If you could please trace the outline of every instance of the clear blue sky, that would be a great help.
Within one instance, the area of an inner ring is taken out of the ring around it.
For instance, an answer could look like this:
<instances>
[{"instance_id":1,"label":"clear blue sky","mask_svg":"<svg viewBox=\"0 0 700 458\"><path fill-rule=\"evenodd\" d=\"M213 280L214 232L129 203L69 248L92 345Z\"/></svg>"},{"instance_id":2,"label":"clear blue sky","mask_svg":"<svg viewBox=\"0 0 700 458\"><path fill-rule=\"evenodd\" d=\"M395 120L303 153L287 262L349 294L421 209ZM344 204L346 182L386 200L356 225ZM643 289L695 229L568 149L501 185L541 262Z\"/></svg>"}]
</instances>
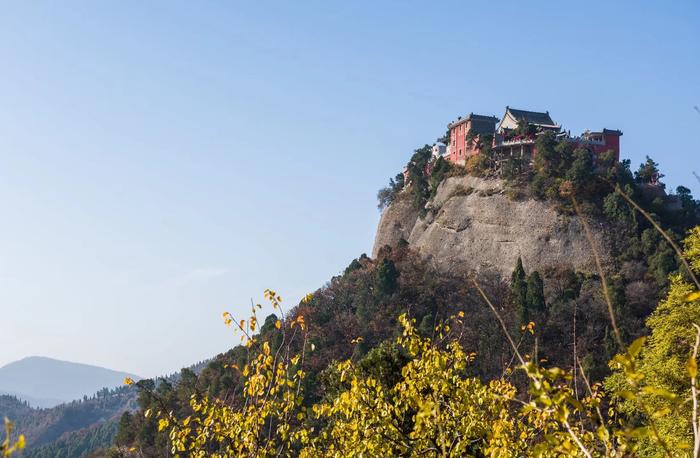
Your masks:
<instances>
[{"instance_id":1,"label":"clear blue sky","mask_svg":"<svg viewBox=\"0 0 700 458\"><path fill-rule=\"evenodd\" d=\"M699 170L700 115L693 107L700 104L700 2L637 2L382 2L51 2L4 2L0 20L0 365L24 356L41 355L106 366L152 377L211 356L237 343L221 322L221 311L243 314L252 296L258 302L265 287L277 288L291 304L341 271L355 257L370 250L379 215L375 205L375 192L400 170L413 149L443 134L447 122L470 111L501 116L505 106L549 111L555 120L574 132L605 127L622 129L623 154L636 167L648 153L661 163L669 185L688 184L698 195L700 186L690 172Z\"/></svg>"}]
</instances>

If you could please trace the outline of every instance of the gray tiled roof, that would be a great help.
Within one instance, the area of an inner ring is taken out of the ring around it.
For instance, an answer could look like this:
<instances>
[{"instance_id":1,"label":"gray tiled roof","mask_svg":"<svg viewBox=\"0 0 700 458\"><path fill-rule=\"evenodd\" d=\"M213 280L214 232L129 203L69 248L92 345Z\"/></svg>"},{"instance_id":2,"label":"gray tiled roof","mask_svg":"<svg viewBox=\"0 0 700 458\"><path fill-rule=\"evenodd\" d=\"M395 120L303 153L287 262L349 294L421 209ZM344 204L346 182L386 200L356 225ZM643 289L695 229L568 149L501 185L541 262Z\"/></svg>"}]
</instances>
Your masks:
<instances>
[{"instance_id":1,"label":"gray tiled roof","mask_svg":"<svg viewBox=\"0 0 700 458\"><path fill-rule=\"evenodd\" d=\"M523 120L530 124L543 125L555 125L557 124L553 121L548 112L536 112L524 110L520 110L507 107L507 111L511 113L513 117L520 121Z\"/></svg>"},{"instance_id":2,"label":"gray tiled roof","mask_svg":"<svg viewBox=\"0 0 700 458\"><path fill-rule=\"evenodd\" d=\"M471 131L478 134L494 134L495 130L495 124L498 119L490 117L484 117L487 119L472 117Z\"/></svg>"},{"instance_id":3,"label":"gray tiled roof","mask_svg":"<svg viewBox=\"0 0 700 458\"><path fill-rule=\"evenodd\" d=\"M615 130L604 128L603 131L604 134L615 134L621 136L624 134L619 130Z\"/></svg>"},{"instance_id":4,"label":"gray tiled roof","mask_svg":"<svg viewBox=\"0 0 700 458\"><path fill-rule=\"evenodd\" d=\"M467 117L463 118L459 118L458 120L452 122L447 126L450 128L457 125L461 124L469 120L472 120L472 125L479 124L486 124L490 123L494 125L500 120L493 116L489 116L470 113ZM492 132L495 129L491 129Z\"/></svg>"},{"instance_id":5,"label":"gray tiled roof","mask_svg":"<svg viewBox=\"0 0 700 458\"><path fill-rule=\"evenodd\" d=\"M471 118L473 120L478 121L485 121L494 123L498 122L499 119L494 116L490 116L482 115L471 113L467 119Z\"/></svg>"}]
</instances>

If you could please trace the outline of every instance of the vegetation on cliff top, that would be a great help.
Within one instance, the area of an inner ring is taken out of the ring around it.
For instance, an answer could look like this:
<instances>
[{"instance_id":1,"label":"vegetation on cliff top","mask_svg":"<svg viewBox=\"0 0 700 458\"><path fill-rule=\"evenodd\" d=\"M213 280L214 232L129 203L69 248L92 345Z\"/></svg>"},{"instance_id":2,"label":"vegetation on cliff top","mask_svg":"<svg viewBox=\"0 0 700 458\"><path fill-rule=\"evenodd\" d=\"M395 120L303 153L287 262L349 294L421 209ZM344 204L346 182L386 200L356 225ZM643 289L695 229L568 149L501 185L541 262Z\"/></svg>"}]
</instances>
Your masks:
<instances>
[{"instance_id":1,"label":"vegetation on cliff top","mask_svg":"<svg viewBox=\"0 0 700 458\"><path fill-rule=\"evenodd\" d=\"M510 194L524 198L528 197L556 202L562 211L573 212L569 197L573 193L580 204L580 210L587 214L622 220L635 217L620 195L622 193L665 221L671 229L688 228L700 223L700 202L695 200L687 187L679 186L671 196L666 195L665 186L660 180L664 175L660 172L658 164L648 157L633 174L629 160L615 161L612 153L606 153L596 160L586 148L575 148L572 143L557 139L553 132L546 132L536 138L537 153L532 164L523 163L520 158L514 157L504 162L499 162L488 138L480 139L479 149L480 153L468 158L464 167L450 163L441 157L434 158L429 144L415 150L407 165L407 180L402 173L390 181L390 185L378 191L379 209L384 209L396 199L402 197L410 198L416 208L423 211L430 198L434 196L440 183L451 175L467 174L488 178L498 177L505 180L511 190Z\"/></svg>"}]
</instances>

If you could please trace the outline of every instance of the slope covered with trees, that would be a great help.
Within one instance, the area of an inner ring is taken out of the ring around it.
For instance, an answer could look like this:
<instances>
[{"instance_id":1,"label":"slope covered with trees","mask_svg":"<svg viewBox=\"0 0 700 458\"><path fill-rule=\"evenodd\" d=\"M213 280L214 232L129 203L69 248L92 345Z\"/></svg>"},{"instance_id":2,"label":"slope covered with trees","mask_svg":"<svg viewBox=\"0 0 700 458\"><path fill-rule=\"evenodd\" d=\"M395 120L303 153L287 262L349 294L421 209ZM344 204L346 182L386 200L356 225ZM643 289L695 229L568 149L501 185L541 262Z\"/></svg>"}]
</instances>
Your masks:
<instances>
[{"instance_id":1,"label":"slope covered with trees","mask_svg":"<svg viewBox=\"0 0 700 458\"><path fill-rule=\"evenodd\" d=\"M523 399L534 374L518 371L517 352L536 365L527 371L540 371L540 364L567 371L567 376L538 372L538 377L550 377L577 400L586 397L586 388L610 375L610 361L631 342L648 332L647 320L659 301L669 294L669 278L689 279L672 244L679 244L689 229L698 223L698 204L684 187L667 196L661 185L647 178L661 176L650 159L633 174L629 162L593 164L581 151L570 151L546 137L538 140L543 154L532 169L513 169L507 177L514 200L526 195L551 202L559 211L605 221L610 228L610 265L602 275L555 268L527 273L521 262L514 266L510 282L496 276L479 276L477 288L469 277L439 274L428 261L417 255L405 241L381 249L374 260L363 255L352 261L345 271L284 315L276 314L246 322L249 342L215 358L199 375L184 369L177 384L162 380L138 382L140 411L122 415L114 447L104 454L129 455L133 449L141 456L165 456L172 447L203 447L211 452L225 445L213 437L194 439L181 431L203 431L185 423L174 429L172 425L192 417L216 423L251 407L249 385L255 378L254 367L265 366L268 355L303 353L303 361L282 358L290 367L304 369L286 381L300 396L294 405L278 404L279 413L254 410L229 427L242 428L258 414L274 430L279 423L288 423L290 428L326 428L350 414L332 403L356 394L348 383L347 374L360 385L378 381L364 388L392 390L406 382L406 368L421 354L410 351L406 342L397 345L409 322L413 338L445 348L448 341L453 354L463 351L468 364L459 367L458 380L474 380L487 398L500 391L492 383L501 384L513 399ZM460 173L489 174L487 148L462 171L439 159L433 163L427 147L417 150L409 165L406 184L399 174L379 196L381 208L406 197L420 208L425 208L443 179ZM414 428L419 405L413 405L401 421ZM458 334L440 326L451 317L461 317ZM484 296L496 304L501 323L484 303ZM638 355L632 351L618 365L629 364ZM297 412L297 419L281 418L281 412ZM324 405L315 417L304 409ZM504 335L504 330L513 336L516 353ZM277 380L260 375L263 385ZM632 411L621 405L620 418ZM655 222L668 230L661 234L654 226ZM503 406L493 398L495 413ZM303 340L293 331L303 328ZM390 404L400 402L397 398L385 400ZM588 404L590 414L598 404ZM227 324L238 323L229 315ZM508 415L519 415L511 408Z\"/></svg>"},{"instance_id":2,"label":"slope covered with trees","mask_svg":"<svg viewBox=\"0 0 700 458\"><path fill-rule=\"evenodd\" d=\"M93 448L86 446L85 450L90 451L110 444L116 431L116 427L94 434L101 439L97 439L93 434L94 430L101 428L103 424L118 417L122 412L136 408L136 390L123 386L112 390L103 389L91 397L46 409L32 408L27 404L12 397L6 396L0 397L0 417L11 418L15 425L16 430L22 432L27 440L28 448L25 452L25 456L34 456L34 450L58 440L65 444L69 443L73 434L79 432L79 437L84 438L90 436L87 441L95 443Z\"/></svg>"},{"instance_id":3,"label":"slope covered with trees","mask_svg":"<svg viewBox=\"0 0 700 458\"><path fill-rule=\"evenodd\" d=\"M382 249L376 260L363 256L353 261L342 274L314 293L312 298L295 307L281 325L278 316L272 315L263 320L256 342L268 342L273 352L284 344L278 326L288 326L300 316L304 317L307 340L314 350L305 354L302 404L308 406L333 397L340 389L334 362L352 360L362 372L386 380L398 380L407 360L406 355L389 344L402 330L397 318L403 313L415 320L418 336L436 338L435 326L447 317L463 313L468 323L454 340L465 350L474 351L477 356L465 369L465 374L485 381L498 379L517 366L512 350L480 294L466 278L438 274L405 244ZM479 285L497 303L507 328L517 339L518 350L572 372L579 391L585 386L583 374L593 381L601 381L609 372L608 363L621 348L616 340L599 276L569 271L527 272L519 265L514 267L512 282L504 282L499 278L479 278ZM235 409L246 377L233 368L243 368L254 354L249 347L240 346L217 358L198 377L185 372L177 385L162 382L144 385L140 397L141 415L125 415L120 423L119 447L135 447L146 456L160 456L173 444L158 428L163 424L154 412L172 411L175 418L185 418L196 413L189 401L192 397L218 400ZM615 258L622 268L619 275L611 275L608 281L611 303L625 344L646 332L644 321L669 285L661 276L680 271L678 260L672 252L667 263L660 266L652 258L667 249L661 236L657 237L643 218L633 217L634 224ZM516 372L508 382L525 391L527 379ZM290 346L299 351L298 343Z\"/></svg>"},{"instance_id":4,"label":"slope covered with trees","mask_svg":"<svg viewBox=\"0 0 700 458\"><path fill-rule=\"evenodd\" d=\"M115 389L102 389L92 396L50 408L33 408L26 402L11 396L0 396L0 418L6 417L13 420L15 431L22 433L27 441L24 456L34 458L64 457L68 458L88 456L97 450L106 448L113 444L119 428L119 420L123 414L135 411L138 407L138 391L133 387L121 386ZM188 370L192 373L199 373L208 362L203 361L190 366ZM179 377L179 373L162 377L171 383L175 383Z\"/></svg>"},{"instance_id":5,"label":"slope covered with trees","mask_svg":"<svg viewBox=\"0 0 700 458\"><path fill-rule=\"evenodd\" d=\"M496 332L508 342L512 362L502 363L500 374L488 377L473 368L484 355L466 350L463 338L474 324L468 310L461 310L426 328L403 312L397 319L394 335L363 355L359 348L364 339L352 338L353 355L343 361L333 361L317 377L323 388L322 396L306 396L313 370L307 363L316 352L313 328L305 316L294 312L282 320L271 318L269 332L254 336L258 321L253 307L251 318L236 324L228 314L224 320L244 333L245 361L224 363L240 379L224 398L197 391L194 377L188 383L192 389L187 410L168 410L178 389L141 382L142 398L151 402L142 418L153 423L153 430L168 433L150 449L138 442L135 418L122 422L123 439L136 439L137 449L115 448L107 453L113 456L183 454L201 456L581 456L682 456L687 449L692 457L700 453L700 424L697 418L697 357L700 346L700 327L695 322L700 299L700 283L695 276L700 272L700 227L685 240L684 268L672 276L668 295L649 320L653 335L625 344L613 324L618 352L611 358L606 393L574 353L574 367L568 371L542 360L522 338L538 334L532 322L521 328L521 334L511 331L506 312L476 278L470 281L496 323ZM525 282L524 302L537 299L540 288L534 273ZM513 276L512 294L522 293L523 268L517 267ZM375 287L386 281L382 273L394 270L375 268ZM265 296L280 311L280 296L270 290ZM296 312L312 303L315 298L306 298ZM673 353L671 360L659 359L659 355ZM401 277L399 268L390 277Z\"/></svg>"},{"instance_id":6,"label":"slope covered with trees","mask_svg":"<svg viewBox=\"0 0 700 458\"><path fill-rule=\"evenodd\" d=\"M276 454L323 456L328 451L341 454L482 454L540 450L546 456L561 454L598 455L611 451L647 450L650 457L672 443L679 446L694 438L688 434L692 421L673 421L689 412L676 401L691 388L694 371L684 367L693 342L692 313L677 315L677 321L685 319L681 333L673 338L667 323L669 303L698 307L692 275L675 249L698 220L698 203L684 187L669 197L658 182L658 166L649 159L633 174L628 163L603 163L590 170L590 158L551 142L540 145L544 153L532 169L514 169L508 177L514 200L526 195L555 204L560 212L605 221L610 229L610 265L595 274L554 267L545 271L527 271L520 261L507 282L499 276L448 275L437 271L404 241L382 248L374 259L361 255L341 273L284 315L278 295L266 293L278 311L266 317L243 320L225 315L225 322L245 333L245 343L213 359L199 374L185 368L176 380L145 380L135 383L140 409L120 415L114 445L98 456L166 456L174 449L227 456L235 451L253 456ZM430 158L428 148L417 150L402 187L398 176L380 196L381 206L406 198L424 209L445 177L462 173L489 174L488 149L463 171ZM669 416L668 426L649 429L650 413L640 408L639 398L646 396ZM682 342L671 368L659 364L666 341ZM698 233L687 240L686 257L697 270ZM673 373L676 378L649 385L640 382L640 373L650 380ZM610 421L623 423L627 429L599 429ZM598 385L608 377L609 395ZM648 345L636 339L652 332Z\"/></svg>"}]
</instances>

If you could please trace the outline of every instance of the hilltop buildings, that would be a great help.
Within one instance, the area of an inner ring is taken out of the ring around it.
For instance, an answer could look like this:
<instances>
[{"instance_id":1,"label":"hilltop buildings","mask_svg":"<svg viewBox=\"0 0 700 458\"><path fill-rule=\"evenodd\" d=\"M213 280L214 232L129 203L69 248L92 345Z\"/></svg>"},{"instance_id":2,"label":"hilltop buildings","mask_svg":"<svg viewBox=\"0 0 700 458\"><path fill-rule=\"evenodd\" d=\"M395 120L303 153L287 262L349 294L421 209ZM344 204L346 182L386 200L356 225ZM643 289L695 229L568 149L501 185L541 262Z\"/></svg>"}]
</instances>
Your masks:
<instances>
[{"instance_id":1,"label":"hilltop buildings","mask_svg":"<svg viewBox=\"0 0 700 458\"><path fill-rule=\"evenodd\" d=\"M449 133L449 144L442 156L454 164L465 165L468 158L479 153L483 146L491 146L499 158L506 160L510 157L518 157L529 163L536 155L536 138L545 132L551 131L560 139L570 142L576 147L587 148L593 155L594 159L609 151L613 153L615 160L619 160L621 131L608 129L592 132L587 130L579 136L572 136L553 120L548 112L535 112L507 107L501 120L493 116L488 116L471 113L465 118L459 118L448 125Z\"/></svg>"},{"instance_id":2,"label":"hilltop buildings","mask_svg":"<svg viewBox=\"0 0 700 458\"><path fill-rule=\"evenodd\" d=\"M469 158L488 150L491 167L498 174L502 173L504 165L514 158L518 158L518 167L531 165L537 154L537 138L547 132L551 132L557 141L569 142L575 148L585 148L591 153L594 165L603 154L612 153L614 160L619 162L621 131L605 128L599 131L584 131L580 136L573 136L552 119L548 111L540 112L516 109L507 106L502 118L471 113L464 118L460 117L448 125L448 132L442 142L433 145L431 151L433 159L442 158L454 164L465 166ZM426 163L423 173L430 176L435 160ZM403 171L404 184L409 182L408 164Z\"/></svg>"},{"instance_id":3,"label":"hilltop buildings","mask_svg":"<svg viewBox=\"0 0 700 458\"><path fill-rule=\"evenodd\" d=\"M464 119L460 118L456 121L448 125L449 131L449 145L446 158L451 162L464 165L467 158L479 153L479 141L489 135L493 136L498 118L491 116L478 115L472 113Z\"/></svg>"}]
</instances>

